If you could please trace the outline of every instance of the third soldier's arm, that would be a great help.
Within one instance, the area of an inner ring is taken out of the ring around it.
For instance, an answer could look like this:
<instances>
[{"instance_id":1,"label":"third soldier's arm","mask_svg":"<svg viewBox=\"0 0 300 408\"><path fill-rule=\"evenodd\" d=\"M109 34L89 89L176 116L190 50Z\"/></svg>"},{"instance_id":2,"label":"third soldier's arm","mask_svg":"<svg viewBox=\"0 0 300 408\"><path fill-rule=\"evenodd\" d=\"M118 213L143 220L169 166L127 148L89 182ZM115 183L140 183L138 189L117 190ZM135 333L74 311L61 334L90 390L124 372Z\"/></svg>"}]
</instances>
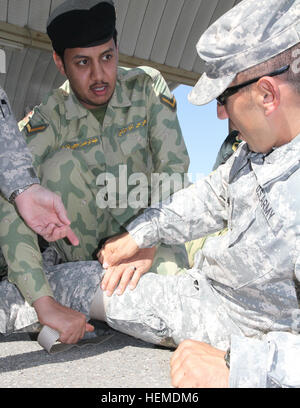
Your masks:
<instances>
[{"instance_id":1,"label":"third soldier's arm","mask_svg":"<svg viewBox=\"0 0 300 408\"><path fill-rule=\"evenodd\" d=\"M32 305L34 301L43 296L53 296L52 291L45 276L43 269L41 253L38 244L37 236L25 223L13 205L1 196L0 199L0 242L4 256L8 265L8 277L10 281L16 285L28 303ZM41 138L39 132L33 132L33 137L24 131L24 136L27 137L27 144L29 149L33 155L35 170L39 173L39 165L44 156L54 143L55 138L54 133L47 129L48 133L46 137ZM35 152L31 151L36 148Z\"/></svg>"},{"instance_id":2,"label":"third soldier's arm","mask_svg":"<svg viewBox=\"0 0 300 408\"><path fill-rule=\"evenodd\" d=\"M176 191L184 187L184 174L188 173L189 162L189 158L177 116L177 104L175 98L170 91L163 77L159 74L151 84L148 102L149 128L149 137L153 166L151 184L151 205L163 200ZM162 180L164 189L160 189L158 179Z\"/></svg>"},{"instance_id":3,"label":"third soldier's arm","mask_svg":"<svg viewBox=\"0 0 300 408\"><path fill-rule=\"evenodd\" d=\"M71 310L57 303L53 297L53 294L43 270L42 258L38 243L36 234L26 226L22 219L17 213L14 206L2 197L0 199L0 243L3 253L8 265L8 279L17 286L27 302L35 307L39 319L42 324L46 324L60 332L60 340L64 342L75 342L80 338L86 329L91 330L91 327L86 324L83 314ZM38 114L33 117L33 120L27 128L27 142L34 158L34 165L37 171L40 177L40 165L49 152L57 147L57 129L45 125L44 120L40 127L38 121L43 118ZM38 128L42 129L42 131L34 131Z\"/></svg>"},{"instance_id":4,"label":"third soldier's arm","mask_svg":"<svg viewBox=\"0 0 300 408\"><path fill-rule=\"evenodd\" d=\"M228 218L227 189L228 177L230 166L230 161L223 166L220 166L218 169L205 179L201 180L187 188L174 193L170 201L167 200L146 210L139 216L128 224L126 228L130 234L125 233L118 237L113 238L108 241L98 255L101 263L105 262L109 265L116 265L123 259L129 256L134 256L139 250L139 248L150 248L162 242L168 244L179 244L220 230L226 227Z\"/></svg>"},{"instance_id":5,"label":"third soldier's arm","mask_svg":"<svg viewBox=\"0 0 300 408\"><path fill-rule=\"evenodd\" d=\"M170 200L165 201L148 209L126 227L127 230L135 241L139 248L146 248L154 246L158 243L173 244L178 244L199 238L223 229L227 227L228 214L229 210L228 206L227 193L228 179L232 161L230 158L227 163L220 167L204 179L198 181L187 188L174 193Z\"/></svg>"}]
</instances>

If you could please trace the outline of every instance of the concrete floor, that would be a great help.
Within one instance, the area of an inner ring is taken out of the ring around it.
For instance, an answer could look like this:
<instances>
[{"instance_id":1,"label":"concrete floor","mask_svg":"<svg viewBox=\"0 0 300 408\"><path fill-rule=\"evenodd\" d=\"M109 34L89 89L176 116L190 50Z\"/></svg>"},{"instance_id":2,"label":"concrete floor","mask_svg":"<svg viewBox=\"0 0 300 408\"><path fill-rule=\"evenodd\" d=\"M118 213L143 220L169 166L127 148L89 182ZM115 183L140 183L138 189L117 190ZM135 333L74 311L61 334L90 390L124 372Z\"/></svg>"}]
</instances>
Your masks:
<instances>
[{"instance_id":1,"label":"concrete floor","mask_svg":"<svg viewBox=\"0 0 300 408\"><path fill-rule=\"evenodd\" d=\"M66 351L54 354L49 354L27 333L17 333L7 336L0 335L0 388L7 388L171 388L169 363L173 351L158 347L119 333L111 329L103 323L99 323L96 330L95 344L86 344L80 347L76 346Z\"/></svg>"}]
</instances>

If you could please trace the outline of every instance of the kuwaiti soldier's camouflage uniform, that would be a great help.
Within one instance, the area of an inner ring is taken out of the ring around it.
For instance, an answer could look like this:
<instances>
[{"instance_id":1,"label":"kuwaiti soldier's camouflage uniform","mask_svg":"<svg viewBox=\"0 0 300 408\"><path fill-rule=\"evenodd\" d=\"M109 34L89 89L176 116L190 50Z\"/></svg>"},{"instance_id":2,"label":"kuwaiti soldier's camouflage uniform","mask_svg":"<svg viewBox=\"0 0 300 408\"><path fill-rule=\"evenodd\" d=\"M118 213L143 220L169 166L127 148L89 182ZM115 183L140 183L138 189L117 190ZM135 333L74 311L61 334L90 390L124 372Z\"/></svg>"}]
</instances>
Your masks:
<instances>
[{"instance_id":1,"label":"kuwaiti soldier's camouflage uniform","mask_svg":"<svg viewBox=\"0 0 300 408\"><path fill-rule=\"evenodd\" d=\"M150 184L151 173L179 173L183 180L189 164L188 156L179 125L176 113L176 102L158 70L146 67L133 69L119 68L116 89L106 111L102 126L91 112L82 107L70 88L68 80L60 89L49 94L41 105L36 108L32 117L25 127L28 145L34 157L34 164L44 186L61 195L69 217L74 222L70 225L80 239L80 245L76 247L70 246L63 239L54 244L63 262L95 259L95 253L101 240L123 231L126 223L142 210L139 208L125 207L118 208L121 200L117 201L117 208L101 209L96 206L96 197L101 187L96 185L98 175L107 172L113 174L119 183L119 166L123 164L122 183L134 173L145 173ZM36 237L24 224L11 205L2 198L0 205L0 215L1 219L0 236L1 245L9 266L9 280L16 284L25 298L30 304L39 297L52 294L42 269L41 257ZM187 256L184 246L170 247L162 245L157 251L155 264L159 273L180 273L187 264ZM133 188L129 183L127 197ZM125 166L127 175L123 175Z\"/></svg>"}]
</instances>

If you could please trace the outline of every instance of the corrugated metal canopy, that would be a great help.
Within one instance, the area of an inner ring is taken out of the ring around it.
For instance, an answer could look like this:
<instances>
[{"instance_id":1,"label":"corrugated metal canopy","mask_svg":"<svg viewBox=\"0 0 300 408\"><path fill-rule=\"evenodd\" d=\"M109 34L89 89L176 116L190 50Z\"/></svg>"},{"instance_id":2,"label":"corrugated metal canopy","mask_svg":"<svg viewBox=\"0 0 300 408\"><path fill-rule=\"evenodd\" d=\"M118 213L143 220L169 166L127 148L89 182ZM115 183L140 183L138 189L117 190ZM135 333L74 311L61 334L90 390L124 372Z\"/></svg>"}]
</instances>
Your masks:
<instances>
[{"instance_id":1,"label":"corrugated metal canopy","mask_svg":"<svg viewBox=\"0 0 300 408\"><path fill-rule=\"evenodd\" d=\"M172 88L178 84L193 85L201 75L203 66L196 52L195 46L202 32L219 17L242 0L115 0L117 15L117 24L120 59L120 65L129 66L150 65L160 70ZM2 42L10 45L5 47L7 58L7 74L0 74L0 84L6 91L10 100L15 114L18 120L22 118L27 110L40 102L42 98L51 88L60 86L64 79L58 72L52 60L51 45L46 33L46 22L53 9L63 2L63 0L0 0L0 47Z\"/></svg>"}]
</instances>

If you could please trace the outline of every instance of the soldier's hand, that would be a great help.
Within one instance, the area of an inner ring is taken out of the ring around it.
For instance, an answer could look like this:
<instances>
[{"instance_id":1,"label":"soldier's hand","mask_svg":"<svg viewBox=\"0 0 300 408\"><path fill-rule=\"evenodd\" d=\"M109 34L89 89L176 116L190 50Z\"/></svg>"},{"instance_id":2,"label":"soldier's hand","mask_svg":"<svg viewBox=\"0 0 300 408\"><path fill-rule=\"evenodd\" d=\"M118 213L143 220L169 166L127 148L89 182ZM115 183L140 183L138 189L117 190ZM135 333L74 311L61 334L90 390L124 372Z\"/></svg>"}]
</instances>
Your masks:
<instances>
[{"instance_id":1,"label":"soldier's hand","mask_svg":"<svg viewBox=\"0 0 300 408\"><path fill-rule=\"evenodd\" d=\"M70 227L70 222L63 204L60 197L56 194L48 190L37 184L36 183L15 198L15 203L20 214L28 226L35 232L40 235L49 242L67 237L72 245L78 245L79 241L77 237Z\"/></svg>"},{"instance_id":2,"label":"soldier's hand","mask_svg":"<svg viewBox=\"0 0 300 408\"><path fill-rule=\"evenodd\" d=\"M132 290L136 287L140 278L144 273L148 272L153 262L154 257L155 255L156 247L150 248L140 249L137 254L118 265L108 268L105 272L103 279L101 283L101 289L105 292L107 296L111 296L115 290L118 295L123 294L127 286Z\"/></svg>"},{"instance_id":3,"label":"soldier's hand","mask_svg":"<svg viewBox=\"0 0 300 408\"><path fill-rule=\"evenodd\" d=\"M182 342L174 353L171 362L171 378L173 387L186 388L227 388L229 383L229 371L224 360L225 352L217 349L208 344L202 342L190 340L186 340Z\"/></svg>"},{"instance_id":4,"label":"soldier's hand","mask_svg":"<svg viewBox=\"0 0 300 408\"><path fill-rule=\"evenodd\" d=\"M52 297L44 296L35 301L33 305L37 313L39 321L42 325L46 325L54 329L60 333L59 341L66 344L75 344L84 336L85 332L90 332L94 330L93 326L86 322L86 318L84 314L64 306L55 301Z\"/></svg>"},{"instance_id":5,"label":"soldier's hand","mask_svg":"<svg viewBox=\"0 0 300 408\"><path fill-rule=\"evenodd\" d=\"M118 265L122 262L134 256L139 250L139 248L135 241L130 235L129 233L125 233L108 239L100 250L97 255L99 261L103 266L106 269L113 266Z\"/></svg>"}]
</instances>

